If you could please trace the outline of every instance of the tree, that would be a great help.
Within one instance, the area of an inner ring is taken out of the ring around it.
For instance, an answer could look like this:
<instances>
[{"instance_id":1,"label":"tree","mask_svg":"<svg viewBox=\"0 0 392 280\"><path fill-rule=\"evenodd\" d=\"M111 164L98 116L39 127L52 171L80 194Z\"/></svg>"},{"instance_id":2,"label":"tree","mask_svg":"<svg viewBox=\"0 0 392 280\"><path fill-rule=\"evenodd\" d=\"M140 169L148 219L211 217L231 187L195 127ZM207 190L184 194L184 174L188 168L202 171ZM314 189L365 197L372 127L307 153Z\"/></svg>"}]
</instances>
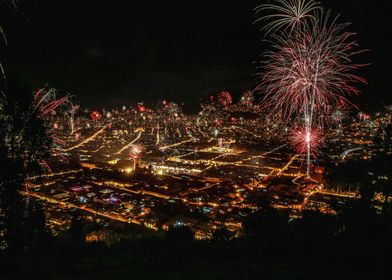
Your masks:
<instances>
[{"instance_id":1,"label":"tree","mask_svg":"<svg viewBox=\"0 0 392 280\"><path fill-rule=\"evenodd\" d=\"M5 232L5 239L10 250L18 250L24 247L23 233L24 229L23 220L24 212L27 209L23 207L23 197L21 193L27 185L27 179L29 175L40 173L40 168L39 161L46 158L50 155L51 139L48 137L46 123L32 107L33 94L30 89L16 80L11 78L3 82L0 92L0 165L7 168L0 169L0 179L1 207L5 217L3 224Z\"/></svg>"},{"instance_id":2,"label":"tree","mask_svg":"<svg viewBox=\"0 0 392 280\"><path fill-rule=\"evenodd\" d=\"M233 232L229 231L225 226L214 231L213 236L213 241L216 242L227 242L233 239L234 237L234 236Z\"/></svg>"},{"instance_id":3,"label":"tree","mask_svg":"<svg viewBox=\"0 0 392 280\"><path fill-rule=\"evenodd\" d=\"M83 223L81 219L77 209L76 208L72 214L71 223L69 230L69 232L71 236L73 242L80 243L84 241L83 227Z\"/></svg>"},{"instance_id":4,"label":"tree","mask_svg":"<svg viewBox=\"0 0 392 280\"><path fill-rule=\"evenodd\" d=\"M181 226L170 226L169 230L167 231L165 235L165 239L170 243L184 244L192 242L194 239L194 234L191 229L187 226Z\"/></svg>"},{"instance_id":5,"label":"tree","mask_svg":"<svg viewBox=\"0 0 392 280\"><path fill-rule=\"evenodd\" d=\"M30 201L28 204L27 210L24 217L25 233L26 234L25 241L27 247L39 249L45 247L50 240L50 233L46 226L46 219L44 210L38 202L34 201Z\"/></svg>"},{"instance_id":6,"label":"tree","mask_svg":"<svg viewBox=\"0 0 392 280\"><path fill-rule=\"evenodd\" d=\"M258 211L249 216L244 222L244 233L245 237L255 240L259 241L266 248L271 248L278 245L279 241L286 232L286 228L288 219L283 213L279 213L271 204L271 202L269 198L265 196L261 196L258 201Z\"/></svg>"}]
</instances>

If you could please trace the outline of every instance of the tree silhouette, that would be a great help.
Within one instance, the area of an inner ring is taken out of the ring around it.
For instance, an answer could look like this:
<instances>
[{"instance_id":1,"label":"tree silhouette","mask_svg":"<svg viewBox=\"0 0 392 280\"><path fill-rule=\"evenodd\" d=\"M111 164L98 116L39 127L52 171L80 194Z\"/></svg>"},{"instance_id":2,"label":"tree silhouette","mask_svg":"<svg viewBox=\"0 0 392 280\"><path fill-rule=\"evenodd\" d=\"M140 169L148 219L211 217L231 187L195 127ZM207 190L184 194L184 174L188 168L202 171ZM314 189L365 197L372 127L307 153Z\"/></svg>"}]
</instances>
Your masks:
<instances>
[{"instance_id":1,"label":"tree silhouette","mask_svg":"<svg viewBox=\"0 0 392 280\"><path fill-rule=\"evenodd\" d=\"M33 109L31 103L33 98L32 91L26 86L20 83L15 79L11 78L3 82L0 93L0 165L8 168L1 168L0 174L1 207L5 217L3 224L5 231L5 238L9 249L14 250L22 249L24 247L23 232L24 228L23 223L24 211L29 208L24 208L22 198L21 192L25 190L28 176L34 174L38 174L40 170L39 160L47 158L50 154L51 140L47 135L46 124Z\"/></svg>"},{"instance_id":2,"label":"tree silhouette","mask_svg":"<svg viewBox=\"0 0 392 280\"><path fill-rule=\"evenodd\" d=\"M213 236L213 238L212 238L214 242L227 242L234 238L234 236L233 232L229 231L225 226L214 231Z\"/></svg>"},{"instance_id":3,"label":"tree silhouette","mask_svg":"<svg viewBox=\"0 0 392 280\"><path fill-rule=\"evenodd\" d=\"M71 219L71 224L69 230L72 240L72 242L78 243L82 243L84 240L83 227L83 223L77 209L74 209Z\"/></svg>"}]
</instances>

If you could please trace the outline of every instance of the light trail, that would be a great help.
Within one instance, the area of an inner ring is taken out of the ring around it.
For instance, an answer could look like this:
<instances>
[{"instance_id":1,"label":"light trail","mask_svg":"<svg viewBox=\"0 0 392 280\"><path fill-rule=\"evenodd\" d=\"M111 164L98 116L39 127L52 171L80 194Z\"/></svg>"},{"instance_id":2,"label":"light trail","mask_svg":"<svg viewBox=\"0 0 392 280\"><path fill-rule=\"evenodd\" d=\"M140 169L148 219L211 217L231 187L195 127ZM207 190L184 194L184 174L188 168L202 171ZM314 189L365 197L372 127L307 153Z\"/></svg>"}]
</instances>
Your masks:
<instances>
[{"instance_id":1,"label":"light trail","mask_svg":"<svg viewBox=\"0 0 392 280\"><path fill-rule=\"evenodd\" d=\"M351 149L344 151L340 157L341 157L341 161L344 162L347 156L351 153L358 150L362 150L364 148L355 148Z\"/></svg>"},{"instance_id":2,"label":"light trail","mask_svg":"<svg viewBox=\"0 0 392 280\"><path fill-rule=\"evenodd\" d=\"M108 144L112 142L112 140L108 141L105 143L105 145L103 145L102 145L95 150L92 150L91 153L96 153L105 147L105 146L106 145Z\"/></svg>"},{"instance_id":3,"label":"light trail","mask_svg":"<svg viewBox=\"0 0 392 280\"><path fill-rule=\"evenodd\" d=\"M82 169L76 169L78 170L62 171L64 172L51 173L42 175L32 176L34 177L29 177L29 180L31 180L39 178L44 178L58 176L74 173L78 173L84 170Z\"/></svg>"},{"instance_id":4,"label":"light trail","mask_svg":"<svg viewBox=\"0 0 392 280\"><path fill-rule=\"evenodd\" d=\"M117 152L116 153L117 155L122 153L123 151L132 146L135 142L139 140L143 132L143 130L139 130L138 134L134 140L133 140L129 143L123 147Z\"/></svg>"},{"instance_id":5,"label":"light trail","mask_svg":"<svg viewBox=\"0 0 392 280\"><path fill-rule=\"evenodd\" d=\"M241 131L252 135L257 138L261 138L264 136L256 134L253 132L237 126L233 126L233 128L234 128Z\"/></svg>"},{"instance_id":6,"label":"light trail","mask_svg":"<svg viewBox=\"0 0 392 280\"><path fill-rule=\"evenodd\" d=\"M135 191L128 188L128 187L132 187L130 185L120 184L116 183L118 182L111 181L107 181L103 183L95 182L92 183L103 186L105 185L127 192L134 194L140 195L144 195L144 194L158 198L165 199L167 200L171 198L175 198L176 199L178 197L173 197L165 195L155 192L150 191L142 190Z\"/></svg>"},{"instance_id":7,"label":"light trail","mask_svg":"<svg viewBox=\"0 0 392 280\"><path fill-rule=\"evenodd\" d=\"M56 149L62 152L66 152L71 151L82 146L87 143L93 140L99 135L104 132L108 125L106 125L104 126L94 134L91 136L83 140L83 141L72 147L66 148L67 149L58 148Z\"/></svg>"},{"instance_id":8,"label":"light trail","mask_svg":"<svg viewBox=\"0 0 392 280\"><path fill-rule=\"evenodd\" d=\"M171 148L179 146L187 143L194 142L194 140L192 139L187 139L189 140L185 140L180 142L165 146L160 147L159 150L163 151L169 148Z\"/></svg>"},{"instance_id":9,"label":"light trail","mask_svg":"<svg viewBox=\"0 0 392 280\"><path fill-rule=\"evenodd\" d=\"M285 144L283 145L278 147L270 151L263 154L263 156L265 156L273 153L287 146L289 144Z\"/></svg>"},{"instance_id":10,"label":"light trail","mask_svg":"<svg viewBox=\"0 0 392 280\"><path fill-rule=\"evenodd\" d=\"M293 162L297 159L298 155L297 153L296 155L294 155L286 165L281 169L279 174L281 175L282 173L288 169Z\"/></svg>"},{"instance_id":11,"label":"light trail","mask_svg":"<svg viewBox=\"0 0 392 280\"><path fill-rule=\"evenodd\" d=\"M132 224L142 225L143 226L142 222L134 218L130 219L122 216L121 215L116 213L116 215L110 213L97 211L84 205L80 206L73 203L60 201L51 197L46 196L38 194L34 192L26 192L22 191L21 194L27 196L31 196L40 200L42 200L52 204L55 204L60 205L67 208L76 208L89 213L100 216L110 219L125 223ZM158 228L151 225L147 226L144 227L150 228L156 231L158 230Z\"/></svg>"},{"instance_id":12,"label":"light trail","mask_svg":"<svg viewBox=\"0 0 392 280\"><path fill-rule=\"evenodd\" d=\"M350 192L338 193L326 190L321 190L323 191L319 191L320 194L329 195L337 197L348 198L354 198L358 197L358 193L352 192Z\"/></svg>"}]
</instances>

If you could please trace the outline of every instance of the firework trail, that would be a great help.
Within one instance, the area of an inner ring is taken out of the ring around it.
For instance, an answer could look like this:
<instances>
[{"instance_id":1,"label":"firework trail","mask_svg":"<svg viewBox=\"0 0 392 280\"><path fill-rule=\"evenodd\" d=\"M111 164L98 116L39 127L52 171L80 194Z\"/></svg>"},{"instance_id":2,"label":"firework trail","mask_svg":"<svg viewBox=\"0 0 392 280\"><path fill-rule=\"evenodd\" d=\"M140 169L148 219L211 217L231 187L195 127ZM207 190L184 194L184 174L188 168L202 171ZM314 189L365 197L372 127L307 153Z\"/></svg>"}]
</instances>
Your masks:
<instances>
[{"instance_id":1,"label":"firework trail","mask_svg":"<svg viewBox=\"0 0 392 280\"><path fill-rule=\"evenodd\" d=\"M18 12L24 16L26 18L25 14L23 12L19 7L19 0L3 0L3 3L10 8L12 8L17 12ZM5 45L7 46L8 44L7 38L3 29L1 25L0 26L0 34L3 40ZM0 69L2 76L3 79L6 79L6 77L4 69L0 61Z\"/></svg>"},{"instance_id":2,"label":"firework trail","mask_svg":"<svg viewBox=\"0 0 392 280\"><path fill-rule=\"evenodd\" d=\"M63 110L62 110L64 115L69 118L69 123L71 132L69 133L72 135L74 134L76 130L75 127L75 116L77 112L80 108L80 105L75 102L75 96L74 96L70 94L66 94L67 98L67 99L64 103Z\"/></svg>"},{"instance_id":3,"label":"firework trail","mask_svg":"<svg viewBox=\"0 0 392 280\"><path fill-rule=\"evenodd\" d=\"M14 8L17 11L21 11L18 6L19 2L18 0L3 0L3 3L10 8ZM3 38L5 45L9 45L8 44L7 38L4 31L2 27L0 25L0 33Z\"/></svg>"},{"instance_id":4,"label":"firework trail","mask_svg":"<svg viewBox=\"0 0 392 280\"><path fill-rule=\"evenodd\" d=\"M32 105L33 107L33 112L38 112L41 117L42 117L55 110L62 105L65 104L68 99L68 95L65 96L58 99L57 96L58 92L57 90L52 88L48 89L44 88L41 88L35 93Z\"/></svg>"},{"instance_id":5,"label":"firework trail","mask_svg":"<svg viewBox=\"0 0 392 280\"><path fill-rule=\"evenodd\" d=\"M133 170L136 170L136 162L140 157L141 151L142 153L143 147L140 145L135 145L137 144L133 145L132 146L130 150L129 156L132 160L133 158Z\"/></svg>"},{"instance_id":6,"label":"firework trail","mask_svg":"<svg viewBox=\"0 0 392 280\"><path fill-rule=\"evenodd\" d=\"M71 105L70 110L69 108L70 121L71 131L71 135L73 135L75 131L75 115L78 110L79 110L80 106L78 105Z\"/></svg>"},{"instance_id":7,"label":"firework trail","mask_svg":"<svg viewBox=\"0 0 392 280\"><path fill-rule=\"evenodd\" d=\"M322 127L330 121L332 115L331 108L341 108L345 109L351 106L346 96L360 93L356 87L356 83L367 83L364 79L351 73L355 70L366 65L352 63L352 57L363 52L356 50L358 45L354 38L354 33L346 31L348 23L337 23L338 17L332 18L329 11L325 12L317 2L298 0L276 0L274 4L269 4L258 7L258 11L272 11L276 13L262 17L267 23L263 29L270 35L272 42L272 51L265 52L264 71L261 75L262 81L256 90L264 92L263 105L270 110L272 114L279 115L288 120L296 119L301 116L306 135L310 136L314 135L313 127ZM310 175L310 157L313 141L305 141L307 149L307 174Z\"/></svg>"},{"instance_id":8,"label":"firework trail","mask_svg":"<svg viewBox=\"0 0 392 280\"><path fill-rule=\"evenodd\" d=\"M60 109L61 106L65 106L69 100L69 96L68 94L62 97L58 98L58 92L56 89L43 87L34 93L32 104L32 112L42 119L48 120L49 113L55 114L56 110ZM49 135L53 142L54 146L63 146L66 144L64 141L57 137L55 132L59 126L55 122L48 131Z\"/></svg>"}]
</instances>

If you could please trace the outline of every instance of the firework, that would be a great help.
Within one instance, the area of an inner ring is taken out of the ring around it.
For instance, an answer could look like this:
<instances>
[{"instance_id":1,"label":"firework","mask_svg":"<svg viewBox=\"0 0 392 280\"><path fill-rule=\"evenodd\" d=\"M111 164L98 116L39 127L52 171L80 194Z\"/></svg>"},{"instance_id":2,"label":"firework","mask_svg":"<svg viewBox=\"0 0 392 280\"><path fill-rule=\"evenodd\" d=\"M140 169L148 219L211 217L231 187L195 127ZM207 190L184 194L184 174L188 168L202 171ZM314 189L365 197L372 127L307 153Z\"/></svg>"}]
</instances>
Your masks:
<instances>
[{"instance_id":1,"label":"firework","mask_svg":"<svg viewBox=\"0 0 392 280\"><path fill-rule=\"evenodd\" d=\"M227 107L232 104L232 97L230 93L226 91L223 91L219 94L218 99L218 100L222 107Z\"/></svg>"},{"instance_id":2,"label":"firework","mask_svg":"<svg viewBox=\"0 0 392 280\"><path fill-rule=\"evenodd\" d=\"M3 0L2 2L10 8L12 8L17 12L18 12L24 16L25 16L23 12L19 7L19 1L17 0ZM0 26L0 34L6 46L8 45L8 43L7 38L3 29L1 25ZM1 62L0 63L0 69L3 79L6 79L5 72Z\"/></svg>"},{"instance_id":3,"label":"firework","mask_svg":"<svg viewBox=\"0 0 392 280\"><path fill-rule=\"evenodd\" d=\"M254 95L252 91L248 90L249 91L245 91L242 96L240 100L241 104L249 106L250 104L251 106L254 100Z\"/></svg>"},{"instance_id":4,"label":"firework","mask_svg":"<svg viewBox=\"0 0 392 280\"><path fill-rule=\"evenodd\" d=\"M130 152L129 157L133 159L133 170L137 169L136 168L136 161L138 160L143 149L143 147L139 145L132 145L131 149L130 147Z\"/></svg>"},{"instance_id":5,"label":"firework","mask_svg":"<svg viewBox=\"0 0 392 280\"><path fill-rule=\"evenodd\" d=\"M267 22L262 29L268 33L266 34L277 32L281 30L291 32L296 29L300 28L304 25L306 21L315 19L315 13L321 10L320 3L312 0L307 1L305 0L275 0L276 3L268 4L261 5L255 8L256 13L265 13L267 14L259 18L256 22L261 21Z\"/></svg>"},{"instance_id":6,"label":"firework","mask_svg":"<svg viewBox=\"0 0 392 280\"><path fill-rule=\"evenodd\" d=\"M175 121L181 113L181 109L179 105L177 103L171 102L167 103L166 101L165 105L165 109L167 113L168 113L170 118L171 118L173 123L175 123Z\"/></svg>"},{"instance_id":7,"label":"firework","mask_svg":"<svg viewBox=\"0 0 392 280\"><path fill-rule=\"evenodd\" d=\"M93 121L97 121L101 119L102 116L100 112L96 111L92 111L90 114L90 116Z\"/></svg>"},{"instance_id":8,"label":"firework","mask_svg":"<svg viewBox=\"0 0 392 280\"><path fill-rule=\"evenodd\" d=\"M333 24L329 28L323 27L326 23L321 22L313 28L314 32L302 32L282 38L280 44L275 45L275 50L267 53L267 62L265 66L265 71L262 75L262 82L259 88L265 92L264 103L275 112L282 113L286 118L305 112L311 119L315 113L315 109L329 115L329 109L336 106L349 107L350 103L346 96L360 93L354 84L366 81L350 72L364 65L351 63L351 57L359 52L350 51L356 46L356 42L350 39L353 34L346 32L338 32L345 26Z\"/></svg>"},{"instance_id":9,"label":"firework","mask_svg":"<svg viewBox=\"0 0 392 280\"><path fill-rule=\"evenodd\" d=\"M33 108L33 112L38 112L42 118L43 117L49 113L54 113L57 108L66 103L69 97L70 96L66 95L60 98L57 98L58 92L56 89L52 88L48 89L44 88L40 88L34 95L33 103L32 104Z\"/></svg>"},{"instance_id":10,"label":"firework","mask_svg":"<svg viewBox=\"0 0 392 280\"><path fill-rule=\"evenodd\" d=\"M308 149L310 149L310 154L311 154L315 157L317 156L317 152L320 145L323 141L322 135L320 130L316 129L313 129L309 130L305 128L306 129L293 130L291 133L290 138L292 146L294 147L297 153L308 153Z\"/></svg>"},{"instance_id":11,"label":"firework","mask_svg":"<svg viewBox=\"0 0 392 280\"><path fill-rule=\"evenodd\" d=\"M137 105L137 109L139 113L141 113L145 112L146 108L145 107L142 103L140 103Z\"/></svg>"},{"instance_id":12,"label":"firework","mask_svg":"<svg viewBox=\"0 0 392 280\"><path fill-rule=\"evenodd\" d=\"M75 130L75 115L77 111L80 107L79 105L72 105L70 109L70 120L71 130L71 134L74 134Z\"/></svg>"},{"instance_id":13,"label":"firework","mask_svg":"<svg viewBox=\"0 0 392 280\"><path fill-rule=\"evenodd\" d=\"M56 89L44 87L35 92L32 103L32 112L37 115L41 118L47 120L47 121L53 118L56 114L56 110L61 109L59 108L63 106L68 103L69 97L68 93L62 97L58 97L59 92ZM55 131L59 129L59 126L56 122L49 126L48 133L53 142L55 148L64 145L65 143L59 139L56 135Z\"/></svg>"},{"instance_id":14,"label":"firework","mask_svg":"<svg viewBox=\"0 0 392 280\"><path fill-rule=\"evenodd\" d=\"M110 112L106 112L106 114L105 115L107 119L113 118L112 117L112 113Z\"/></svg>"},{"instance_id":15,"label":"firework","mask_svg":"<svg viewBox=\"0 0 392 280\"><path fill-rule=\"evenodd\" d=\"M344 119L346 118L347 114L347 112L342 108L337 108L332 112L331 117L332 122L336 124L341 124Z\"/></svg>"},{"instance_id":16,"label":"firework","mask_svg":"<svg viewBox=\"0 0 392 280\"><path fill-rule=\"evenodd\" d=\"M366 114L362 112L359 112L358 115L359 120L364 122L370 120L370 115Z\"/></svg>"},{"instance_id":17,"label":"firework","mask_svg":"<svg viewBox=\"0 0 392 280\"><path fill-rule=\"evenodd\" d=\"M367 83L364 79L353 74L352 71L366 65L352 63L352 57L362 52L356 50L357 45L353 33L346 31L348 24L341 24L337 22L338 17L332 19L329 12L324 12L316 2L311 1L305 2L301 0L276 0L276 4L261 5L258 10L272 10L276 13L261 18L270 22L264 27L273 39L273 50L265 53L264 71L261 75L262 81L257 89L264 93L263 104L275 115L279 115L288 121L302 116L302 121L307 133L312 133L312 127L324 126L331 119L332 113L329 108L348 108L352 104L348 101L347 96L360 93L355 84L360 83ZM310 157L313 141L309 141L307 147L307 163L309 176Z\"/></svg>"},{"instance_id":18,"label":"firework","mask_svg":"<svg viewBox=\"0 0 392 280\"><path fill-rule=\"evenodd\" d=\"M65 105L65 110L64 112L67 117L69 117L69 121L71 133L71 135L73 135L75 131L75 116L76 112L80 109L80 105L76 104L74 100L74 96L70 95L68 95L68 98Z\"/></svg>"}]
</instances>

